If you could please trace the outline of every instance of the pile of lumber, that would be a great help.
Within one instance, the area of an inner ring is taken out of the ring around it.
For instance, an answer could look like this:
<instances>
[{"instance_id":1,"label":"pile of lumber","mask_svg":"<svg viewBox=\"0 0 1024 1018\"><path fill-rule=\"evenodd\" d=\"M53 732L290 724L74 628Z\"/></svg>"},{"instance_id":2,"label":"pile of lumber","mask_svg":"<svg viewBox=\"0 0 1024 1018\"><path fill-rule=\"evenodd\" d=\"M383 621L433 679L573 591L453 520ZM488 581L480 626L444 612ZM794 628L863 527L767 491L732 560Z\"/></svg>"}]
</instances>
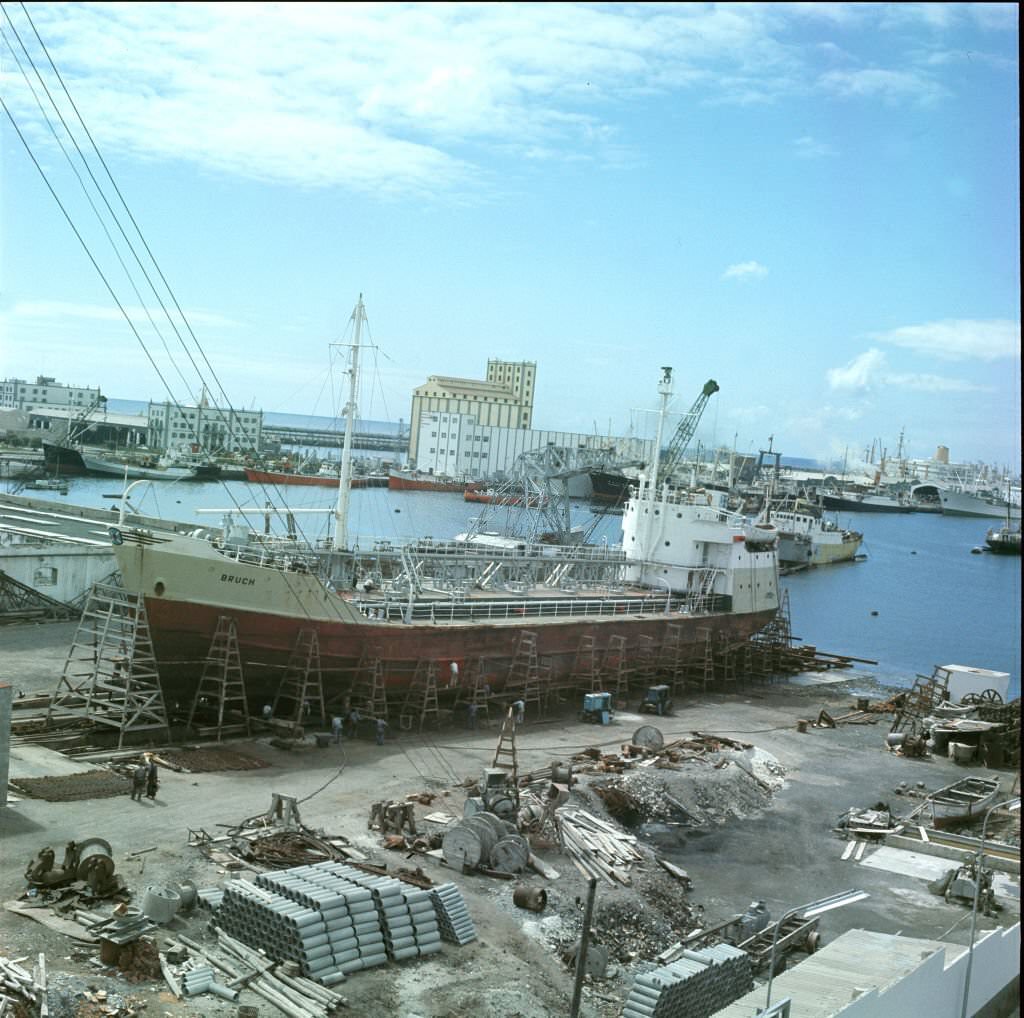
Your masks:
<instances>
[{"instance_id":1,"label":"pile of lumber","mask_svg":"<svg viewBox=\"0 0 1024 1018\"><path fill-rule=\"evenodd\" d=\"M579 871L586 877L594 877L606 880L614 886L619 884L628 885L631 881L627 870L633 862L643 860L636 847L637 838L619 830L612 825L581 809L565 806L555 811L562 847Z\"/></svg>"},{"instance_id":2,"label":"pile of lumber","mask_svg":"<svg viewBox=\"0 0 1024 1018\"><path fill-rule=\"evenodd\" d=\"M0 956L0 1016L10 1013L15 1014L15 1004L30 1005L34 1014L37 1010L43 1015L47 1015L45 954L40 954L38 966L33 974L22 967L21 963L27 961L27 957L12 959Z\"/></svg>"}]
</instances>

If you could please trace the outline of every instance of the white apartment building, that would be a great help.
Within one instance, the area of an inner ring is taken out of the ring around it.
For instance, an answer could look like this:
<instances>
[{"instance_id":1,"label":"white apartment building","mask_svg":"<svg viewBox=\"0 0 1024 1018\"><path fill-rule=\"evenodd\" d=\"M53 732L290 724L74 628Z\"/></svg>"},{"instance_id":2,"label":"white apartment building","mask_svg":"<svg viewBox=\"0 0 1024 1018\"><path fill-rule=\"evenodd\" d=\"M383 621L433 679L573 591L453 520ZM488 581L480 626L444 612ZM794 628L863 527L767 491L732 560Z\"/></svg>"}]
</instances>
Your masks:
<instances>
[{"instance_id":1,"label":"white apartment building","mask_svg":"<svg viewBox=\"0 0 1024 1018\"><path fill-rule=\"evenodd\" d=\"M262 434L263 412L227 409L206 405L205 401L197 405L180 405L170 402L148 403L148 444L151 449L188 449L195 446L207 453L228 452L251 452L259 448Z\"/></svg>"},{"instance_id":2,"label":"white apartment building","mask_svg":"<svg viewBox=\"0 0 1024 1018\"><path fill-rule=\"evenodd\" d=\"M536 362L514 362L492 359L487 363L487 377L485 381L447 376L429 376L427 382L415 389L412 398L409 459L419 469L427 469L420 461L421 434L419 426L424 413L470 415L479 425L511 429L530 429L532 422L536 377Z\"/></svg>"},{"instance_id":3,"label":"white apartment building","mask_svg":"<svg viewBox=\"0 0 1024 1018\"><path fill-rule=\"evenodd\" d=\"M552 445L565 448L583 448L609 451L609 461L650 461L653 451L653 441L643 439L492 426L480 423L470 414L423 411L418 423L420 441L417 469L435 474L479 480L507 474L515 461L522 453Z\"/></svg>"},{"instance_id":4,"label":"white apartment building","mask_svg":"<svg viewBox=\"0 0 1024 1018\"><path fill-rule=\"evenodd\" d=\"M99 388L73 386L57 382L54 378L47 376L37 376L35 383L13 378L0 379L0 407L26 411L30 411L40 408L69 407L83 410L99 400L101 396Z\"/></svg>"}]
</instances>

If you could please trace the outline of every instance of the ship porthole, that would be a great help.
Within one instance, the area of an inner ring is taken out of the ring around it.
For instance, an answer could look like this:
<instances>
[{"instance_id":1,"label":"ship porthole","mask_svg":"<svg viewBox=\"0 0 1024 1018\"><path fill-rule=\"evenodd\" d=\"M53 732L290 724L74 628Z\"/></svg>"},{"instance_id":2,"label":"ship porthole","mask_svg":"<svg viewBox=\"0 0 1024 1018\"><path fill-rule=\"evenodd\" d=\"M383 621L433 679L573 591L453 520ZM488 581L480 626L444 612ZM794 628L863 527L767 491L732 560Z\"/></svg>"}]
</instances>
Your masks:
<instances>
[{"instance_id":1,"label":"ship porthole","mask_svg":"<svg viewBox=\"0 0 1024 1018\"><path fill-rule=\"evenodd\" d=\"M165 590L165 586L163 582L158 580L154 585L154 593L158 596L163 596Z\"/></svg>"}]
</instances>

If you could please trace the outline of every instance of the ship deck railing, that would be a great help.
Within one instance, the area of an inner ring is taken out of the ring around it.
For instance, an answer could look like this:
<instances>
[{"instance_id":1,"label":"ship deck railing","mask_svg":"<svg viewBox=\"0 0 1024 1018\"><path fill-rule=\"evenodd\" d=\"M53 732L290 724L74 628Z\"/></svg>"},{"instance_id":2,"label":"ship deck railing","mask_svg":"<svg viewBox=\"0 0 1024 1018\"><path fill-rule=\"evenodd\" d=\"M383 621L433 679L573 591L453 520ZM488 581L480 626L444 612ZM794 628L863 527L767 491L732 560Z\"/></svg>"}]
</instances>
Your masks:
<instances>
[{"instance_id":1,"label":"ship deck railing","mask_svg":"<svg viewBox=\"0 0 1024 1018\"><path fill-rule=\"evenodd\" d=\"M673 614L692 615L710 614L714 606L714 599L708 596L640 597L564 597L517 599L513 600L495 599L439 601L413 601L412 605L396 600L357 600L354 605L367 617L373 620L410 622L509 621L521 622L526 619L648 615L653 616Z\"/></svg>"},{"instance_id":2,"label":"ship deck railing","mask_svg":"<svg viewBox=\"0 0 1024 1018\"><path fill-rule=\"evenodd\" d=\"M311 571L317 569L324 558L338 555L362 558L390 557L401 561L404 552L418 559L430 558L454 560L458 559L477 561L502 560L616 564L626 563L627 559L623 549L606 545L556 545L522 542L510 547L479 545L456 541L434 541L430 537L402 542L377 541L365 549L358 546L349 551L336 551L325 542L314 545L304 544L282 538L268 538L246 545L223 545L218 548L224 555L243 563L289 570L300 564Z\"/></svg>"}]
</instances>

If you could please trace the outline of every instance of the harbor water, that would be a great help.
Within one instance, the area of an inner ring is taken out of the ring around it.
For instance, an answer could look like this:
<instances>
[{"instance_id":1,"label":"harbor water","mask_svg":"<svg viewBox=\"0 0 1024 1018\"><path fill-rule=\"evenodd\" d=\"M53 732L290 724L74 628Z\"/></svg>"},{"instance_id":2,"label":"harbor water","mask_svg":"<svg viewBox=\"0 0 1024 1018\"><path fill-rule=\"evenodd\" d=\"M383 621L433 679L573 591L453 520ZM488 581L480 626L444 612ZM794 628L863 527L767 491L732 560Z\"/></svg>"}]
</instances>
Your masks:
<instances>
[{"instance_id":1,"label":"harbor water","mask_svg":"<svg viewBox=\"0 0 1024 1018\"><path fill-rule=\"evenodd\" d=\"M878 661L878 666L858 665L855 674L893 686L910 687L917 673L930 674L934 665L954 663L1007 672L1011 674L1011 695L1020 696L1021 560L1016 557L974 553L995 521L930 514L840 514L839 523L864 533L861 561L810 569L783 578L783 589L788 590L793 634L821 651ZM295 514L296 526L309 541L326 537L336 493L329 488L272 488L240 482L200 483L141 483L129 496L136 511L202 526L220 526L220 515L196 510L245 511L251 527L264 529L264 505L325 512ZM484 507L464 501L460 494L391 491L379 488L352 491L349 534L365 548L376 539L396 540L429 537L442 541L466 530ZM32 495L59 503L112 508L122 484L114 479L70 478L68 495L35 491ZM598 520L592 540L618 543L621 518L609 514ZM581 502L573 504L573 525L588 525L598 511ZM508 516L521 510L495 509L486 529L500 529Z\"/></svg>"}]
</instances>

